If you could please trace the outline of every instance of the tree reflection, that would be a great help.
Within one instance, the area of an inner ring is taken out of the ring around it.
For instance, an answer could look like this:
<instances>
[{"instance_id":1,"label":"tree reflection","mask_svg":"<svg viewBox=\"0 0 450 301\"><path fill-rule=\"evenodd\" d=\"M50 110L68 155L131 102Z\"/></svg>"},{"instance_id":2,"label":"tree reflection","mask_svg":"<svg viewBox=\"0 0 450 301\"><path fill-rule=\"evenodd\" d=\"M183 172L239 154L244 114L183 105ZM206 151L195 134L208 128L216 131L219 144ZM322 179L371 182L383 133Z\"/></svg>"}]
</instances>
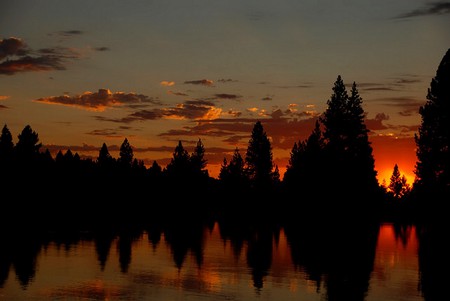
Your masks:
<instances>
[{"instance_id":1,"label":"tree reflection","mask_svg":"<svg viewBox=\"0 0 450 301\"><path fill-rule=\"evenodd\" d=\"M364 300L367 295L371 273L373 269L379 228L378 223L344 223L320 222L312 220L307 223L288 224L285 228L286 237L291 250L291 254L294 266L304 271L309 280L313 280L316 284L317 291L319 292L323 281L326 290L327 300Z\"/></svg>"},{"instance_id":2,"label":"tree reflection","mask_svg":"<svg viewBox=\"0 0 450 301\"><path fill-rule=\"evenodd\" d=\"M196 261L199 268L203 263L203 255L204 235L205 224L200 219L191 219L188 217L184 218L178 217L177 221L167 224L164 229L165 240L171 249L176 268L181 269L188 253L190 250Z\"/></svg>"},{"instance_id":3,"label":"tree reflection","mask_svg":"<svg viewBox=\"0 0 450 301\"><path fill-rule=\"evenodd\" d=\"M418 251L419 265L419 287L425 301L443 300L443 296L448 296L448 284L450 281L450 256L450 246L448 243L448 235L450 227L446 222L430 222L428 223L417 226L417 234L419 245Z\"/></svg>"}]
</instances>

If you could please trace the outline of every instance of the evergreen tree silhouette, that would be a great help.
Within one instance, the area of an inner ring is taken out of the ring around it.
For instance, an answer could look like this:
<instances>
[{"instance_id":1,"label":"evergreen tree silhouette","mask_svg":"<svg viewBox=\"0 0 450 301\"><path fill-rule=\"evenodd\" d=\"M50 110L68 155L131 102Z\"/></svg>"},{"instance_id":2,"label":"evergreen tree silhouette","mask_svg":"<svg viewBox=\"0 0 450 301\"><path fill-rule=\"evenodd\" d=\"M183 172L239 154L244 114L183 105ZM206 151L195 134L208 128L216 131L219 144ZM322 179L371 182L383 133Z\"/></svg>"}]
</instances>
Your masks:
<instances>
[{"instance_id":1,"label":"evergreen tree silhouette","mask_svg":"<svg viewBox=\"0 0 450 301\"><path fill-rule=\"evenodd\" d=\"M148 168L148 173L152 179L159 178L162 174L162 169L160 165L158 164L156 160L154 160L151 167Z\"/></svg>"},{"instance_id":2,"label":"evergreen tree silhouette","mask_svg":"<svg viewBox=\"0 0 450 301\"><path fill-rule=\"evenodd\" d=\"M344 82L339 74L334 84L333 93L327 103L328 106L320 120L324 127L323 133L325 144L326 159L327 167L326 165L327 184L334 195L338 193L350 199L355 198L361 198L362 195L378 198L381 191L376 177L377 173L374 166L374 160L372 152L372 148L368 138L368 130L365 125L364 121L365 115L362 105L362 98L360 97L355 83L353 83L350 96L348 96Z\"/></svg>"},{"instance_id":3,"label":"evergreen tree silhouette","mask_svg":"<svg viewBox=\"0 0 450 301\"><path fill-rule=\"evenodd\" d=\"M407 195L410 189L409 185L407 183L406 177L400 173L397 163L396 165L395 163L392 174L390 178L390 183L388 187L390 191L395 199L400 199Z\"/></svg>"},{"instance_id":4,"label":"evergreen tree silhouette","mask_svg":"<svg viewBox=\"0 0 450 301\"><path fill-rule=\"evenodd\" d=\"M290 191L298 189L299 186L307 188L304 193L307 195L316 195L318 189L323 185L324 162L324 141L319 121L316 120L314 129L306 140L295 143L290 153L290 157L283 180L284 188Z\"/></svg>"},{"instance_id":5,"label":"evergreen tree silhouette","mask_svg":"<svg viewBox=\"0 0 450 301\"><path fill-rule=\"evenodd\" d=\"M25 161L29 162L31 160L35 160L39 155L39 151L43 143L39 143L39 137L37 133L32 129L30 125L26 125L18 136L18 141L15 147L16 152L21 161Z\"/></svg>"},{"instance_id":6,"label":"evergreen tree silhouette","mask_svg":"<svg viewBox=\"0 0 450 301\"><path fill-rule=\"evenodd\" d=\"M133 150L127 138L126 137L120 147L119 157L118 162L122 168L130 168L132 165L134 154L133 155Z\"/></svg>"},{"instance_id":7,"label":"evergreen tree silhouette","mask_svg":"<svg viewBox=\"0 0 450 301\"><path fill-rule=\"evenodd\" d=\"M206 170L205 169L207 165L207 160L204 158L205 150L204 146L201 140L202 139L199 139L193 152L190 157L190 162L194 175L201 176L208 176L208 171Z\"/></svg>"},{"instance_id":8,"label":"evergreen tree silhouette","mask_svg":"<svg viewBox=\"0 0 450 301\"><path fill-rule=\"evenodd\" d=\"M180 140L173 153L173 156L171 160L167 165L165 171L167 175L173 179L179 179L184 178L184 180L187 180L186 175L187 177L190 167L190 156L186 149L183 146L181 140Z\"/></svg>"},{"instance_id":9,"label":"evergreen tree silhouette","mask_svg":"<svg viewBox=\"0 0 450 301\"><path fill-rule=\"evenodd\" d=\"M9 129L5 123L0 136L0 166L6 163L12 159L13 152L14 148L14 145L12 135Z\"/></svg>"},{"instance_id":10,"label":"evergreen tree silhouette","mask_svg":"<svg viewBox=\"0 0 450 301\"><path fill-rule=\"evenodd\" d=\"M234 151L233 156L228 164L226 158L224 158L219 175L219 180L225 185L227 189L241 190L247 185L248 179L245 170L245 164L244 160L241 155L237 146Z\"/></svg>"},{"instance_id":11,"label":"evergreen tree silhouette","mask_svg":"<svg viewBox=\"0 0 450 301\"><path fill-rule=\"evenodd\" d=\"M102 167L107 168L111 168L114 162L114 158L110 155L107 145L104 142L99 152L99 154L97 158L97 163L102 169Z\"/></svg>"},{"instance_id":12,"label":"evergreen tree silhouette","mask_svg":"<svg viewBox=\"0 0 450 301\"><path fill-rule=\"evenodd\" d=\"M273 157L271 144L263 127L261 121L258 120L254 125L248 145L245 158L246 168L246 172L249 178L252 187L258 190L266 190L273 187Z\"/></svg>"},{"instance_id":13,"label":"evergreen tree silhouette","mask_svg":"<svg viewBox=\"0 0 450 301\"><path fill-rule=\"evenodd\" d=\"M418 132L415 136L417 161L415 170L416 180L414 187L418 188L428 198L442 194L450 195L450 50L449 48L439 64L435 77L431 81L426 98L427 102L418 110L421 117L421 123L419 127Z\"/></svg>"}]
</instances>

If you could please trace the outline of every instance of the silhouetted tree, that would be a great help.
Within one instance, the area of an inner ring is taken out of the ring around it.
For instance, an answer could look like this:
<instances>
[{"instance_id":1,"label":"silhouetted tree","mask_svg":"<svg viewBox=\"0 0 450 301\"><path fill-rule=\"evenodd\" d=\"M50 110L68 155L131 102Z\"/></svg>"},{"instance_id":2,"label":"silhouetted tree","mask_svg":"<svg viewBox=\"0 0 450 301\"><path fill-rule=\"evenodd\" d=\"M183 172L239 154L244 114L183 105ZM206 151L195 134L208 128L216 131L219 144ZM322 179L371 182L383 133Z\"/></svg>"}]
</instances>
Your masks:
<instances>
[{"instance_id":1,"label":"silhouetted tree","mask_svg":"<svg viewBox=\"0 0 450 301\"><path fill-rule=\"evenodd\" d=\"M432 80L426 97L428 101L418 110L421 117L421 122L418 132L415 136L417 161L415 170L416 180L415 184L429 199L431 195L438 195L444 193L448 196L450 192L450 50L449 48L439 64L435 77Z\"/></svg>"},{"instance_id":2,"label":"silhouetted tree","mask_svg":"<svg viewBox=\"0 0 450 301\"><path fill-rule=\"evenodd\" d=\"M148 174L149 174L151 178L155 178L160 177L162 173L162 169L160 165L156 162L158 161L153 161L152 166L148 168Z\"/></svg>"},{"instance_id":3,"label":"silhouetted tree","mask_svg":"<svg viewBox=\"0 0 450 301\"><path fill-rule=\"evenodd\" d=\"M55 162L58 163L62 163L64 160L64 155L62 151L63 150L59 150L55 157Z\"/></svg>"},{"instance_id":4,"label":"silhouetted tree","mask_svg":"<svg viewBox=\"0 0 450 301\"><path fill-rule=\"evenodd\" d=\"M97 158L97 164L101 167L110 168L114 162L114 159L110 154L107 147L106 143L103 143L103 144L99 152L99 154Z\"/></svg>"},{"instance_id":5,"label":"silhouetted tree","mask_svg":"<svg viewBox=\"0 0 450 301\"><path fill-rule=\"evenodd\" d=\"M187 177L190 167L190 158L189 154L182 144L181 139L173 152L173 156L171 160L167 165L165 169L166 174L170 177L179 179L184 178L184 180L187 180L186 175Z\"/></svg>"},{"instance_id":6,"label":"silhouetted tree","mask_svg":"<svg viewBox=\"0 0 450 301\"><path fill-rule=\"evenodd\" d=\"M16 152L21 161L27 161L32 160L37 158L39 154L39 151L42 145L39 141L39 137L37 133L32 129L30 125L26 125L22 131L18 136L18 141L15 147Z\"/></svg>"},{"instance_id":7,"label":"silhouetted tree","mask_svg":"<svg viewBox=\"0 0 450 301\"><path fill-rule=\"evenodd\" d=\"M240 153L238 148L236 147L234 151L233 156L228 164L226 158L224 158L219 175L219 179L222 183L228 189L239 190L243 188L247 185L248 180L247 176L245 172L245 163Z\"/></svg>"},{"instance_id":8,"label":"silhouetted tree","mask_svg":"<svg viewBox=\"0 0 450 301\"><path fill-rule=\"evenodd\" d=\"M311 193L316 194L318 189L323 185L324 159L324 143L319 121L317 120L315 124L315 128L307 139L294 144L290 154L290 157L283 180L284 187L289 190L295 190L301 187L307 188L305 190L305 194Z\"/></svg>"},{"instance_id":9,"label":"silhouetted tree","mask_svg":"<svg viewBox=\"0 0 450 301\"><path fill-rule=\"evenodd\" d=\"M118 162L123 168L130 168L132 165L133 159L134 153L133 155L133 150L127 138L126 137L120 147Z\"/></svg>"},{"instance_id":10,"label":"silhouetted tree","mask_svg":"<svg viewBox=\"0 0 450 301\"><path fill-rule=\"evenodd\" d=\"M393 170L393 172L390 178L390 183L388 187L390 191L395 199L400 199L407 195L409 193L410 189L409 185L407 184L407 180L405 176L400 173L399 169L397 164L395 164Z\"/></svg>"},{"instance_id":11,"label":"silhouetted tree","mask_svg":"<svg viewBox=\"0 0 450 301\"><path fill-rule=\"evenodd\" d=\"M265 190L273 186L273 157L271 144L263 127L261 121L258 120L254 125L248 145L245 159L246 167L246 172L253 188Z\"/></svg>"},{"instance_id":12,"label":"silhouetted tree","mask_svg":"<svg viewBox=\"0 0 450 301\"><path fill-rule=\"evenodd\" d=\"M0 137L0 165L9 161L12 159L13 149L14 151L14 145L12 135L6 124L5 124L2 130Z\"/></svg>"},{"instance_id":13,"label":"silhouetted tree","mask_svg":"<svg viewBox=\"0 0 450 301\"><path fill-rule=\"evenodd\" d=\"M330 176L326 181L333 194L340 193L347 197L352 197L361 198L362 195L373 197L378 196L380 191L377 178L377 173L374 166L374 160L370 143L368 137L369 130L366 127L364 121L365 115L362 105L362 99L359 94L355 83L353 83L350 96L348 95L343 81L339 74L333 88L333 93L327 103L328 106L320 120L324 126L324 130L323 134L325 143L327 169L325 174Z\"/></svg>"},{"instance_id":14,"label":"silhouetted tree","mask_svg":"<svg viewBox=\"0 0 450 301\"><path fill-rule=\"evenodd\" d=\"M190 162L194 175L203 176L208 176L208 172L209 171L205 170L207 164L207 160L204 158L205 150L204 146L201 140L202 139L199 139L193 152L190 157Z\"/></svg>"}]
</instances>

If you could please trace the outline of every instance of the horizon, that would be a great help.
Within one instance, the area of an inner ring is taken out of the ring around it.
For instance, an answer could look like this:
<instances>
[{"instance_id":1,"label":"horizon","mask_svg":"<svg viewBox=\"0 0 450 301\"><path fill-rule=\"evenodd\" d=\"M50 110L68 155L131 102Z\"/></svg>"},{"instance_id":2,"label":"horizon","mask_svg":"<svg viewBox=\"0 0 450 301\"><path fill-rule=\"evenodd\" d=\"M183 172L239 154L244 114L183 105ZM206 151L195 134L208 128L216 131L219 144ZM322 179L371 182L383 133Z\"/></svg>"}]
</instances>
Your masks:
<instances>
[{"instance_id":1,"label":"horizon","mask_svg":"<svg viewBox=\"0 0 450 301\"><path fill-rule=\"evenodd\" d=\"M362 98L379 182L388 182L395 164L412 185L416 160L414 136L420 123L419 107L426 103L427 90L441 60L450 45L448 41L450 5L449 1L381 1L375 6L369 1L302 1L285 0L275 3L268 1L230 1L226 3L198 0L188 3L176 0L160 2L134 1L130 3L115 1L70 1L58 2L47 0L37 3L30 1L3 1L0 7L0 120L10 128L15 143L20 132L27 123L39 134L40 142L52 148L52 157L59 150L76 152L81 156L96 158L102 144L106 143L112 156L117 158L118 147L126 137L133 148L135 158L145 161L147 168L154 160L163 167L170 161L173 150L180 139L189 154L200 137L205 147L209 174L216 178L224 157L228 160L236 147L245 155L253 125L257 119L261 121L273 147L273 158L282 178L294 143L305 139L313 129L315 119L325 110L336 76L341 75L347 87L355 81Z\"/></svg>"}]
</instances>

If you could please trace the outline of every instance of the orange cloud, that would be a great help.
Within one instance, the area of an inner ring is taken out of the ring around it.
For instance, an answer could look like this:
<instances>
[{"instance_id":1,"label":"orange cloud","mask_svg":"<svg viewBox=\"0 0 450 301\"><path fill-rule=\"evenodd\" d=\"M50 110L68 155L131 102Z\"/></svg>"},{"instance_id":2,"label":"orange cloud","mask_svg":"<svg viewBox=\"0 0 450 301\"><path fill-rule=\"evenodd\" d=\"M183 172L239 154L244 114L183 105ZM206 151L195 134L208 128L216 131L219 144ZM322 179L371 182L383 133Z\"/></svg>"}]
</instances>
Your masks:
<instances>
[{"instance_id":1,"label":"orange cloud","mask_svg":"<svg viewBox=\"0 0 450 301\"><path fill-rule=\"evenodd\" d=\"M174 86L175 84L175 82L173 81L161 81L160 84L161 86L165 86L169 87L170 86Z\"/></svg>"},{"instance_id":2,"label":"orange cloud","mask_svg":"<svg viewBox=\"0 0 450 301\"><path fill-rule=\"evenodd\" d=\"M11 97L9 96L0 95L0 101L3 100L9 99Z\"/></svg>"},{"instance_id":3,"label":"orange cloud","mask_svg":"<svg viewBox=\"0 0 450 301\"><path fill-rule=\"evenodd\" d=\"M99 89L98 92L91 92L87 91L80 95L72 96L67 95L46 97L34 100L34 101L49 104L56 104L75 107L88 110L97 111L104 111L107 107L124 105L149 103L160 104L159 101L145 95L132 93L117 92L113 93L108 89Z\"/></svg>"},{"instance_id":4,"label":"orange cloud","mask_svg":"<svg viewBox=\"0 0 450 301\"><path fill-rule=\"evenodd\" d=\"M189 81L185 81L184 84L192 84L197 85L212 86L214 85L214 81L212 80L206 79L203 79L199 80L195 80Z\"/></svg>"}]
</instances>

